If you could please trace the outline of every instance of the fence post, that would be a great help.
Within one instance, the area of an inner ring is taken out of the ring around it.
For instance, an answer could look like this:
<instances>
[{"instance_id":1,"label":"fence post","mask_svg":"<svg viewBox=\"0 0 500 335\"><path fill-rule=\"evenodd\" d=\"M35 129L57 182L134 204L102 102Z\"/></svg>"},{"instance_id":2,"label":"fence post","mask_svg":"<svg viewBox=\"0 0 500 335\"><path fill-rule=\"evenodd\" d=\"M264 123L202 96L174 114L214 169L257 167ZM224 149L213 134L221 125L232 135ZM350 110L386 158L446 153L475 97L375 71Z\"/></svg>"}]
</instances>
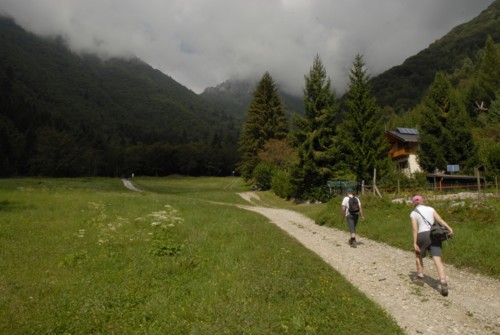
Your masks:
<instances>
[{"instance_id":1,"label":"fence post","mask_svg":"<svg viewBox=\"0 0 500 335\"><path fill-rule=\"evenodd\" d=\"M400 181L398 178L397 183L397 193L399 196L400 192Z\"/></svg>"},{"instance_id":2,"label":"fence post","mask_svg":"<svg viewBox=\"0 0 500 335\"><path fill-rule=\"evenodd\" d=\"M480 172L478 167L475 167L474 170L475 170L475 174L477 179L478 198L480 198L481 189L480 180Z\"/></svg>"},{"instance_id":3,"label":"fence post","mask_svg":"<svg viewBox=\"0 0 500 335\"><path fill-rule=\"evenodd\" d=\"M373 184L373 193L375 196L376 192L376 168L374 168Z\"/></svg>"}]
</instances>

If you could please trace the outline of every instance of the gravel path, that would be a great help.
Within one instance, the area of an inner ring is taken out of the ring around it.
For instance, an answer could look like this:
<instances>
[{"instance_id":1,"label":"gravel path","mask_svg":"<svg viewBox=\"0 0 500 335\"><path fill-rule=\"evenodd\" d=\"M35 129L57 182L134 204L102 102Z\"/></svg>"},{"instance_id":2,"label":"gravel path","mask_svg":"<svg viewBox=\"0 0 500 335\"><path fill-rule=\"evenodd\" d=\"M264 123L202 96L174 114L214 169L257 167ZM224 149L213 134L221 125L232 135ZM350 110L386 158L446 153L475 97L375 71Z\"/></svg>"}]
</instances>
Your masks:
<instances>
[{"instance_id":1,"label":"gravel path","mask_svg":"<svg viewBox=\"0 0 500 335\"><path fill-rule=\"evenodd\" d=\"M438 277L431 259L425 259L426 283L423 287L416 286L411 279L415 270L415 262L413 253L394 248L362 237L358 238L359 244L358 248L351 248L347 243L349 233L340 230L316 225L314 221L294 211L259 206L252 201L259 200L257 193L247 192L239 195L253 205L238 207L261 214L317 254L361 291L387 311L407 334L500 334L500 281L461 270L446 264L449 287L449 297L442 297L439 293L436 279ZM446 260L446 250L443 258Z\"/></svg>"},{"instance_id":2,"label":"gravel path","mask_svg":"<svg viewBox=\"0 0 500 335\"><path fill-rule=\"evenodd\" d=\"M122 178L121 180L124 186L129 189L133 191L140 192L142 192L143 191L139 189L134 186L128 179Z\"/></svg>"}]
</instances>

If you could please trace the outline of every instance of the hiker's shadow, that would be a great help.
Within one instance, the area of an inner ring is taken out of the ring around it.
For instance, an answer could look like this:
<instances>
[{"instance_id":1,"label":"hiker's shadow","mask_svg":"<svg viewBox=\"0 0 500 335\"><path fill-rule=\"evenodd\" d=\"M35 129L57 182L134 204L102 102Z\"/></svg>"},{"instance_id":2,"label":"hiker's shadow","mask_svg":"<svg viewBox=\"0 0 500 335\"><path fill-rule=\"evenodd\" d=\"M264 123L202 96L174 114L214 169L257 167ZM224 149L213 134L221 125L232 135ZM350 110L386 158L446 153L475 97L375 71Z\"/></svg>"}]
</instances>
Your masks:
<instances>
[{"instance_id":1,"label":"hiker's shadow","mask_svg":"<svg viewBox=\"0 0 500 335\"><path fill-rule=\"evenodd\" d=\"M440 292L440 285L439 287L440 281L438 280L433 278L426 275L424 275L423 279L421 279L422 284L418 286L422 286L427 285L434 289L435 291ZM409 277L412 282L418 285L418 277L417 272L413 271L409 273Z\"/></svg>"}]
</instances>

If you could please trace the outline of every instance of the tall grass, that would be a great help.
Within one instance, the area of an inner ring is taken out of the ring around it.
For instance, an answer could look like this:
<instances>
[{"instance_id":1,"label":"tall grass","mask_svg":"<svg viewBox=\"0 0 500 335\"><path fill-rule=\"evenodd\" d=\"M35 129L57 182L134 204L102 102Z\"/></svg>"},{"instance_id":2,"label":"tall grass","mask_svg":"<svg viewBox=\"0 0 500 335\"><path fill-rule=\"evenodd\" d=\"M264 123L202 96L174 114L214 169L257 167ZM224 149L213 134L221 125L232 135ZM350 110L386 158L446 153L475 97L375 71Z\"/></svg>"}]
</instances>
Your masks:
<instances>
[{"instance_id":1,"label":"tall grass","mask_svg":"<svg viewBox=\"0 0 500 335\"><path fill-rule=\"evenodd\" d=\"M153 178L134 180L134 184L145 191L138 193L126 190L117 179L38 179L0 180L0 334L90 334L351 334L356 333L401 334L401 330L389 316L314 254L259 215L239 209L230 204L243 202L235 193L248 189L238 178Z\"/></svg>"},{"instance_id":2,"label":"tall grass","mask_svg":"<svg viewBox=\"0 0 500 335\"><path fill-rule=\"evenodd\" d=\"M454 238L443 243L444 247L444 253L443 258L446 263L462 268L467 268L473 271L500 279L500 249L497 244L500 239L500 199L494 197L459 200L429 200L425 202L436 209L447 223L451 224L455 234ZM412 205L405 202L401 203L393 203L392 199L388 197L381 199L372 195L366 195L361 198L366 221L358 224L358 234L404 250L413 250L411 223L409 215L413 209ZM310 215L320 224L347 230L345 220L339 216L341 197L333 199L316 211L309 211Z\"/></svg>"}]
</instances>

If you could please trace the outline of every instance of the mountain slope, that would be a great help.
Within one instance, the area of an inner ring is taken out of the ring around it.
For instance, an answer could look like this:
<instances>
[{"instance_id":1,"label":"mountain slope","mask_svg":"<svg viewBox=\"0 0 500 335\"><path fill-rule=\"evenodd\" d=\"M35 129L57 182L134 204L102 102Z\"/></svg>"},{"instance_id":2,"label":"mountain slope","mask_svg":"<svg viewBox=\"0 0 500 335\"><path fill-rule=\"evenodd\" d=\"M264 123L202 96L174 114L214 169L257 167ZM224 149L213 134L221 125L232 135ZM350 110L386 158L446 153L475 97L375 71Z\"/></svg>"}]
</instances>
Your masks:
<instances>
[{"instance_id":1,"label":"mountain slope","mask_svg":"<svg viewBox=\"0 0 500 335\"><path fill-rule=\"evenodd\" d=\"M400 65L392 68L377 76L372 78L371 83L373 87L373 92L381 106L392 106L396 112L406 111L417 104L432 81L437 71L443 71L450 74L455 68L460 67L464 59L468 58L473 59L479 50L483 48L489 34L496 43L500 42L500 0L497 0L473 20L456 27L443 37L433 43L427 48L406 60Z\"/></svg>"},{"instance_id":2,"label":"mountain slope","mask_svg":"<svg viewBox=\"0 0 500 335\"><path fill-rule=\"evenodd\" d=\"M148 146L158 143L174 145L194 143L209 143L214 138L237 137L237 130L231 128L233 119L216 110L196 94L138 59L113 59L103 60L91 55L81 56L70 52L61 39L45 39L26 32L9 19L0 17L0 128L4 131L0 137L2 165L0 165L0 175L23 174L68 175L79 175L83 173L112 175L120 173L122 162L113 163L108 160L110 156L123 157L125 152L134 146L141 145ZM54 158L58 162L49 162L52 156L57 157L66 156L71 168L61 169L60 173L50 172L62 164L62 158ZM89 152L96 161L91 168L80 157ZM52 149L63 144L66 138L69 144L64 148ZM75 166L84 165L81 169Z\"/></svg>"},{"instance_id":3,"label":"mountain slope","mask_svg":"<svg viewBox=\"0 0 500 335\"><path fill-rule=\"evenodd\" d=\"M224 111L228 114L233 116L242 123L246 118L245 113L249 106L253 98L253 93L257 84L258 83L250 80L240 80L230 79L214 87L207 88L199 95L205 100L215 106L220 110ZM303 114L304 110L303 102L303 98L291 95L281 91L279 93L286 107L288 114Z\"/></svg>"}]
</instances>

